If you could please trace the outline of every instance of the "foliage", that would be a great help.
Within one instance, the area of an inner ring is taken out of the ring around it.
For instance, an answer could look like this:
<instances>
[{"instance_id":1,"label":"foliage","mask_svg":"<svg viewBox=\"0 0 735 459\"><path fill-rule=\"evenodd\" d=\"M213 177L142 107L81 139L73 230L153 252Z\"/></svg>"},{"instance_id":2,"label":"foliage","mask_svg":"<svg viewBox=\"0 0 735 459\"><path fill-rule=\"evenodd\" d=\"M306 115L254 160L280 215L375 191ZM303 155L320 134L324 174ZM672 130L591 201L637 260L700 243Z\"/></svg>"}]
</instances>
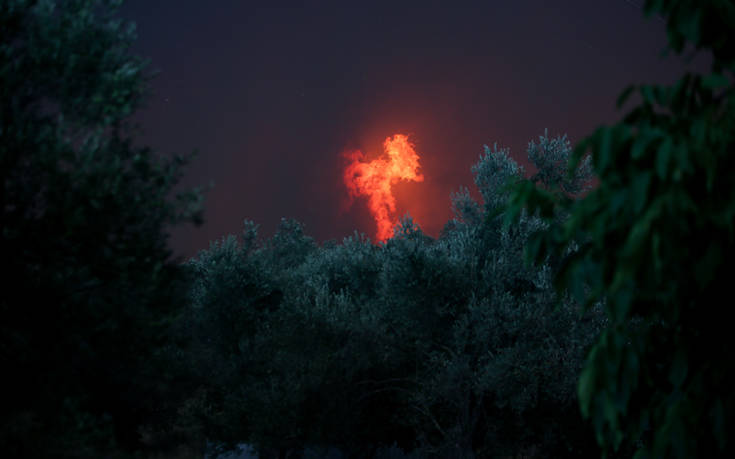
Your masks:
<instances>
[{"instance_id":1,"label":"foliage","mask_svg":"<svg viewBox=\"0 0 735 459\"><path fill-rule=\"evenodd\" d=\"M478 163L472 167L472 171L475 177L475 182L481 193L486 209L494 209L502 206L507 201L507 193L502 187L509 179L522 177L524 173L523 168L510 158L508 148L498 148L496 142L492 150L486 145Z\"/></svg>"},{"instance_id":2,"label":"foliage","mask_svg":"<svg viewBox=\"0 0 735 459\"><path fill-rule=\"evenodd\" d=\"M119 449L130 451L141 447L140 429L157 418L168 405L159 401L175 399L166 370L169 324L184 304L181 268L170 260L166 226L184 220L199 220L197 193L182 193L175 201L169 200L183 160L159 160L149 149L134 147L124 120L139 106L145 95L144 62L127 54L135 32L113 16L119 2L82 0L60 2L48 0L7 0L0 3L0 217L0 250L4 256L3 295L0 301L0 346L5 389L2 394L3 413L0 422L0 448L11 457L101 457Z\"/></svg>"},{"instance_id":3,"label":"foliage","mask_svg":"<svg viewBox=\"0 0 735 459\"><path fill-rule=\"evenodd\" d=\"M542 190L526 182L515 189L509 221L523 208L551 219L556 212L568 213L569 219L553 224L530 240L528 256L540 263L549 255L566 256L556 280L558 288L591 305L603 301L610 323L588 355L578 386L582 411L594 424L598 441L608 452L626 445L638 449L637 457L732 457L733 443L729 436L735 417L735 399L731 390L735 377L724 304L731 295L725 265L734 255L733 223L735 216L733 137L735 106L733 92L735 5L730 1L648 1L644 7L647 14L658 11L668 16L667 27L671 49L680 54L688 41L698 48L713 51L712 74L685 74L674 86L630 86L619 96L619 108L637 90L642 100L617 125L600 127L575 148L575 161L591 150L594 169L601 183L585 197L574 202L555 190Z\"/></svg>"},{"instance_id":4,"label":"foliage","mask_svg":"<svg viewBox=\"0 0 735 459\"><path fill-rule=\"evenodd\" d=\"M535 183L541 182L547 188L559 190L568 195L576 195L589 189L589 183L592 173L590 157L586 157L579 165L571 175L567 175L567 168L572 150L570 141L564 135L550 140L546 129L544 136L540 136L538 145L533 142L529 142L528 151L528 157L539 171L530 179Z\"/></svg>"},{"instance_id":5,"label":"foliage","mask_svg":"<svg viewBox=\"0 0 735 459\"><path fill-rule=\"evenodd\" d=\"M556 310L551 267L527 268L522 260L523 246L530 235L544 227L540 219L526 215L514 228L502 228L502 211L506 204L503 185L508 178L522 180L522 171L505 149L486 148L473 170L484 204L475 203L466 188L452 197L455 216L438 240L425 235L409 216L402 220L389 241L376 245L360 234L317 248L296 221L283 220L275 237L257 242L257 227L248 221L241 241L230 235L188 263L193 275L189 322L197 330L191 365L206 374L206 407L199 412L207 425L207 436L225 449L243 441L257 446L261 452L285 453L310 446L336 446L350 455L370 457L391 446L434 457L493 457L520 454L582 457L597 451L594 438L578 413L575 384L584 353L604 324L599 310L580 318L577 304L568 299ZM552 141L542 135L540 149L533 150L537 158L543 158ZM553 151L556 160L568 160L569 151ZM546 171L554 161L546 161L539 170Z\"/></svg>"}]
</instances>

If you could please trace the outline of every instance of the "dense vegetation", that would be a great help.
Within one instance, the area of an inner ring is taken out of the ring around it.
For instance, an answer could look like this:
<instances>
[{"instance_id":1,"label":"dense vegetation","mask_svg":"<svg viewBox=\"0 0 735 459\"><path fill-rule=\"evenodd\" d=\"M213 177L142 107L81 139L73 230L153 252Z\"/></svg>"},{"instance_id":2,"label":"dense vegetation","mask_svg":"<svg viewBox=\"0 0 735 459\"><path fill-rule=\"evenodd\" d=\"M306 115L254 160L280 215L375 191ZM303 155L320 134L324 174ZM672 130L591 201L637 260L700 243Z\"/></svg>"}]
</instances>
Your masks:
<instances>
[{"instance_id":1,"label":"dense vegetation","mask_svg":"<svg viewBox=\"0 0 735 459\"><path fill-rule=\"evenodd\" d=\"M116 0L6 0L0 3L0 244L5 263L0 311L0 356L6 389L1 394L0 449L9 457L138 457L173 453L179 444L201 452L206 441L222 450L250 442L265 456L296 457L303 448L336 447L352 457L394 457L398 448L417 457L590 457L600 453L644 457L732 457L735 370L728 336L726 262L733 257L735 208L732 75L735 65L735 7L730 0L647 0L645 10L666 14L671 49L680 53L687 42L713 52L712 74L686 75L673 87L640 86L641 102L617 125L600 128L573 151L567 138L542 136L528 144L528 157L538 170L529 180L504 148L486 148L473 168L480 204L464 188L451 197L454 215L437 239L428 237L406 216L390 241L376 245L359 233L340 241L316 244L297 221L283 220L275 235L263 239L248 220L240 237L227 236L184 264L172 260L167 244L167 225L199 219L197 192L173 196L182 159L165 160L134 144L126 120L145 97L145 63L127 54L134 33L115 18ZM600 184L587 188L593 171Z\"/></svg>"},{"instance_id":2,"label":"dense vegetation","mask_svg":"<svg viewBox=\"0 0 735 459\"><path fill-rule=\"evenodd\" d=\"M630 86L618 98L621 107L637 89L641 100L617 125L601 127L576 147L575 159L591 150L599 186L582 200L567 200L557 189L545 190L527 183L518 186L509 217L525 207L553 221L560 212L570 216L562 225L551 225L530 239L528 256L538 261L567 252L570 243L579 248L564 263L556 280L560 292L570 292L578 301L593 305L603 302L610 322L590 352L578 386L582 412L592 420L598 440L607 452L635 446L637 457L732 457L734 445L729 437L735 424L735 362L732 358L733 347L727 317L731 292L726 267L735 254L735 99L733 95L735 62L735 5L732 1L713 0L705 1L646 1L645 12L661 11L668 17L667 26L671 51L681 54L686 44L711 52L712 68L708 75L686 74L674 86Z\"/></svg>"},{"instance_id":3,"label":"dense vegetation","mask_svg":"<svg viewBox=\"0 0 735 459\"><path fill-rule=\"evenodd\" d=\"M452 197L456 216L436 240L427 236L407 217L386 244L375 245L361 234L318 247L295 221L283 220L275 236L258 244L255 225L248 221L241 240L231 236L215 243L188 264L193 270L191 325L197 342L189 354L207 381L200 403L208 408L207 437L235 442L245 440L265 449L299 448L305 445L333 445L355 456L381 445L396 444L405 450L421 449L438 457L500 457L524 452L541 456L588 456L597 450L593 438L577 412L576 381L587 348L601 329L603 318L599 312L579 318L579 308L568 298L556 307L551 278L554 266L524 267L522 251L529 234L543 226L537 218L524 216L512 228L502 229L502 210L508 195L501 190L508 178L520 179L524 173L503 149L486 149L473 171L485 205L476 204L466 189ZM549 139L544 136L528 147L543 176L566 161L572 150L565 138ZM587 169L568 184L581 190Z\"/></svg>"},{"instance_id":4,"label":"dense vegetation","mask_svg":"<svg viewBox=\"0 0 735 459\"><path fill-rule=\"evenodd\" d=\"M179 175L180 161L159 159L148 149L134 147L124 120L138 107L144 96L143 62L127 55L132 33L106 8L115 2L3 0L0 4L0 250L3 257L2 294L0 298L0 355L4 389L0 394L0 450L5 457L102 457L116 450L132 451L141 447L140 430L165 412L176 397L167 374L160 372L168 344L168 325L186 305L183 269L170 259L165 230L168 224L197 218L197 194L184 193L175 201L168 199Z\"/></svg>"}]
</instances>

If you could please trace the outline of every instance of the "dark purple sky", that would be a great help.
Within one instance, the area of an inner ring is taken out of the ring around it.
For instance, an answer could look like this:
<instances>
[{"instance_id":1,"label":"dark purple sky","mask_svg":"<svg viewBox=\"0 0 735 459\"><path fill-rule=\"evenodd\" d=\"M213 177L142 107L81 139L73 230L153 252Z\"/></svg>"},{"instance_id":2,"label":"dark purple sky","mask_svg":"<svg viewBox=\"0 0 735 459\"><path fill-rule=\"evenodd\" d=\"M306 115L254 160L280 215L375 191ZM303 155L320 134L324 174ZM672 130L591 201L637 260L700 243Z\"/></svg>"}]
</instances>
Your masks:
<instances>
[{"instance_id":1,"label":"dark purple sky","mask_svg":"<svg viewBox=\"0 0 735 459\"><path fill-rule=\"evenodd\" d=\"M303 6L253 6L255 2L236 0L128 0L121 14L137 23L139 37L133 52L151 59L151 69L161 72L152 83L153 96L136 117L144 131L138 140L162 153L200 153L186 171L184 186L215 184L206 196L204 226L175 229L171 243L179 255L191 256L225 234L239 234L245 217L258 222L265 237L271 235L281 217L293 217L305 224L307 233L319 241L349 236L355 229L373 236L376 228L363 200L345 208L347 192L341 180L343 150L356 148L376 156L385 137L398 133L409 134L419 154L425 181L396 186L399 214L409 211L427 233L435 236L450 216L450 193L463 185L473 187L470 169L486 144L510 147L512 156L526 166L526 146L547 128L552 136L566 133L573 144L602 123L613 123L622 116L614 107L616 97L628 83L673 83L686 67L680 57L659 57L666 42L664 23L657 17L645 19L639 6L644 0L528 0L391 2L379 7L377 2L303 2ZM695 68L704 68L699 58Z\"/></svg>"}]
</instances>

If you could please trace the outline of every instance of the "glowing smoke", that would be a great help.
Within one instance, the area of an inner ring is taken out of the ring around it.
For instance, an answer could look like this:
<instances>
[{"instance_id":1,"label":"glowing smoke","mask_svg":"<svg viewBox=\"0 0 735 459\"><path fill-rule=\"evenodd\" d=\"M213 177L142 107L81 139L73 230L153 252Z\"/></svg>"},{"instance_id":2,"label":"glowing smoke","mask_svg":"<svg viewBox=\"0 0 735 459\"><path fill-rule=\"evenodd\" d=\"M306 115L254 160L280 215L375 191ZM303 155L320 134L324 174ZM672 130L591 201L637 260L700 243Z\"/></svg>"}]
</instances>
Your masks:
<instances>
[{"instance_id":1,"label":"glowing smoke","mask_svg":"<svg viewBox=\"0 0 735 459\"><path fill-rule=\"evenodd\" d=\"M377 224L377 240L384 241L393 236L393 228L397 222L393 215L396 210L396 204L391 187L400 180L423 181L423 175L416 172L419 167L419 157L406 135L397 134L392 137L387 137L383 145L385 150L382 156L369 162L365 160L365 156L360 150L345 153L345 157L351 162L346 166L343 176L344 182L348 189L351 198L363 196L368 197L368 207Z\"/></svg>"}]
</instances>

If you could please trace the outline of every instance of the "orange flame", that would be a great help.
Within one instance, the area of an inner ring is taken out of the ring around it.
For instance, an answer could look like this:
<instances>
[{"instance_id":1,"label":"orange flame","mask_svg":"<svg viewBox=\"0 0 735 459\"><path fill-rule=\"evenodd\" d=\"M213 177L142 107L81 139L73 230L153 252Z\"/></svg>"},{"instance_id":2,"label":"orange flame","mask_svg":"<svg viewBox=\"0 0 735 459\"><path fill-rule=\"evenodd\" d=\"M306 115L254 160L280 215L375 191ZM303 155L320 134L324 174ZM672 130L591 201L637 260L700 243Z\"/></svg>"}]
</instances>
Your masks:
<instances>
[{"instance_id":1,"label":"orange flame","mask_svg":"<svg viewBox=\"0 0 735 459\"><path fill-rule=\"evenodd\" d=\"M343 176L344 182L348 189L351 198L362 196L368 196L368 206L377 224L377 232L376 236L379 241L384 241L393 236L393 228L397 222L392 216L396 209L396 204L391 187L400 180L410 180L420 182L424 179L423 175L416 172L419 167L419 157L414 149L414 145L408 141L408 135L397 134L392 137L387 137L384 143L384 154L380 157L369 162L365 161L365 155L358 150L344 153L345 157L351 161L345 169Z\"/></svg>"}]
</instances>

